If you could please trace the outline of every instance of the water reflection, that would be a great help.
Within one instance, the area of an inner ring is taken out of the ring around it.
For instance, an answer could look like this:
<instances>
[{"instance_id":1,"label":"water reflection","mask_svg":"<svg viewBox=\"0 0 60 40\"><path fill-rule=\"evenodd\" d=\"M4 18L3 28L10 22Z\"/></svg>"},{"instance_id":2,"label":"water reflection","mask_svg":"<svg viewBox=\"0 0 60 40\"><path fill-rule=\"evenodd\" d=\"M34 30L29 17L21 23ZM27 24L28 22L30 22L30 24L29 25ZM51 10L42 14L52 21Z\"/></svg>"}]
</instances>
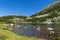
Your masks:
<instances>
[{"instance_id":1,"label":"water reflection","mask_svg":"<svg viewBox=\"0 0 60 40\"><path fill-rule=\"evenodd\" d=\"M50 25L42 24L38 25L26 24L16 24L21 26L17 27L14 27L13 33L14 32L20 35L25 36L31 36L39 38L42 37L46 37L48 33L47 28L50 27L56 30L57 32L60 32L60 31L58 31L59 29L57 28L60 28L60 26L58 25ZM57 26L59 27L56 27ZM57 31L57 29L58 29L58 30Z\"/></svg>"}]
</instances>

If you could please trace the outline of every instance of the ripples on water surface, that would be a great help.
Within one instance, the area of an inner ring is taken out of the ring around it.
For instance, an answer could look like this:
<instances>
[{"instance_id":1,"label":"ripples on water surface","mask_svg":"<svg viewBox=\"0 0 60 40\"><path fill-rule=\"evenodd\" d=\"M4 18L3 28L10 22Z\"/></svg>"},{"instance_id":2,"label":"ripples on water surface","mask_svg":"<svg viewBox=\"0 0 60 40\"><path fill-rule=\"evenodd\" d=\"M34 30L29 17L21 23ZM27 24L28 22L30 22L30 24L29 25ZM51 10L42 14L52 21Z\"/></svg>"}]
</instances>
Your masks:
<instances>
[{"instance_id":1,"label":"ripples on water surface","mask_svg":"<svg viewBox=\"0 0 60 40\"><path fill-rule=\"evenodd\" d=\"M16 24L21 26L17 27L14 27L13 33L14 32L20 35L25 36L31 36L39 38L42 37L46 37L48 33L47 28L50 27L54 29L55 29L55 31L60 33L60 25L59 24L55 25L49 24L50 25L46 24L35 25L29 24Z\"/></svg>"}]
</instances>

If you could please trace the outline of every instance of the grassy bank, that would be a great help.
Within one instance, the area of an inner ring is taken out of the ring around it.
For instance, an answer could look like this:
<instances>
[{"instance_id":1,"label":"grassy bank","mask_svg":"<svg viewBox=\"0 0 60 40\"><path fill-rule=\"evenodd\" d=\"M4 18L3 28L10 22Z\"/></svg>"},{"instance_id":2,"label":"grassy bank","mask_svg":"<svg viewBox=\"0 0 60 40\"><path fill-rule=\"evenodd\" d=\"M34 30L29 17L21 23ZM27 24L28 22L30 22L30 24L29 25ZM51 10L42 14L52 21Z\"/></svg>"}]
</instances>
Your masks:
<instances>
[{"instance_id":1,"label":"grassy bank","mask_svg":"<svg viewBox=\"0 0 60 40\"><path fill-rule=\"evenodd\" d=\"M14 33L10 31L2 29L2 26L0 24L0 40L38 40L36 38L32 37L21 36Z\"/></svg>"}]
</instances>

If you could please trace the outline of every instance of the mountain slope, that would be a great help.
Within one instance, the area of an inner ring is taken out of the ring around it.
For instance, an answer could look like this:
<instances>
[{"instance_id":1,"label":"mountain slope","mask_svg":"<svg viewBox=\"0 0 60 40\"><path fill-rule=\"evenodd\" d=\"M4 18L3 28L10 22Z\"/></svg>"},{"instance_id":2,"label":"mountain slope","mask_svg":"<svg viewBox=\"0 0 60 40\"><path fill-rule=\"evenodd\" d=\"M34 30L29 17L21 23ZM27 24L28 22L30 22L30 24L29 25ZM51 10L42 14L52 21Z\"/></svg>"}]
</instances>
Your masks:
<instances>
[{"instance_id":1,"label":"mountain slope","mask_svg":"<svg viewBox=\"0 0 60 40\"><path fill-rule=\"evenodd\" d=\"M41 11L31 16L31 17L36 16L42 15L45 14L55 13L56 11L59 12L60 10L60 2L56 2L52 4L45 8Z\"/></svg>"},{"instance_id":2,"label":"mountain slope","mask_svg":"<svg viewBox=\"0 0 60 40\"><path fill-rule=\"evenodd\" d=\"M31 19L34 21L35 19L35 22L44 22L50 20L52 22L53 22L57 21L56 19L59 19L59 18L60 16L60 1L56 1L56 2L43 9L43 10L35 14L30 16L30 17L34 19ZM58 21L59 21L60 21L60 20L59 20Z\"/></svg>"},{"instance_id":3,"label":"mountain slope","mask_svg":"<svg viewBox=\"0 0 60 40\"><path fill-rule=\"evenodd\" d=\"M13 22L9 19L19 18L20 19L25 19L27 17L25 16L18 16L14 15L10 15L8 16L4 16L0 17L0 23L11 23Z\"/></svg>"}]
</instances>

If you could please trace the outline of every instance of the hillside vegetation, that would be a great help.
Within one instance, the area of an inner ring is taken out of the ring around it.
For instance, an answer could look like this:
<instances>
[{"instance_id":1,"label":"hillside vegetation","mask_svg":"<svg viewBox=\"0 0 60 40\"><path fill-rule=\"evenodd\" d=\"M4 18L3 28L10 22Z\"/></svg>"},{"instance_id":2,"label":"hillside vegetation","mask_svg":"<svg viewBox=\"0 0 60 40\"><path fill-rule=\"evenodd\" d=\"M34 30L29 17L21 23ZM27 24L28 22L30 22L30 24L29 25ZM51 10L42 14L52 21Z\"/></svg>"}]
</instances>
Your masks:
<instances>
[{"instance_id":1,"label":"hillside vegetation","mask_svg":"<svg viewBox=\"0 0 60 40\"><path fill-rule=\"evenodd\" d=\"M59 3L58 1L54 3L45 8L41 11L36 13L36 14L29 16L33 18L33 20L32 18L33 22L37 22L35 23L40 22L42 22L40 23L47 21L48 18L48 20L51 19L51 23L52 22L56 23L57 22L57 23L60 22L60 17L59 19L60 15L60 1ZM38 16L44 15L48 14L50 14L48 16L44 16L39 18ZM35 18L36 17L38 18ZM58 19L59 20L57 20L57 19Z\"/></svg>"},{"instance_id":2,"label":"hillside vegetation","mask_svg":"<svg viewBox=\"0 0 60 40\"><path fill-rule=\"evenodd\" d=\"M0 17L0 23L12 23L12 19L11 21L10 19L18 18L21 19L25 19L27 17L25 16L18 16L14 15L10 15L8 16L4 16Z\"/></svg>"}]
</instances>

